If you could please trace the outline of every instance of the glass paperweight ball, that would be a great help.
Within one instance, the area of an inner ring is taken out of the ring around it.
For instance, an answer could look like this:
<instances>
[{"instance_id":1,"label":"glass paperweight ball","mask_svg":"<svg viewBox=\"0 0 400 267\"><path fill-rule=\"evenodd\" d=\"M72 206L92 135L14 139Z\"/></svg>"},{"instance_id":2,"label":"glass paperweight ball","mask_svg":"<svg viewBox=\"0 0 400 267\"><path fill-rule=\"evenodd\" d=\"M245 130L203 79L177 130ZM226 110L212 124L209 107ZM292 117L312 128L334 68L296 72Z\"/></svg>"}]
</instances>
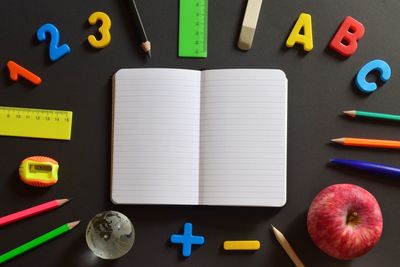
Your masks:
<instances>
[{"instance_id":1,"label":"glass paperweight ball","mask_svg":"<svg viewBox=\"0 0 400 267\"><path fill-rule=\"evenodd\" d=\"M135 231L132 222L122 213L114 211L105 211L98 214L92 218L87 227L86 232L86 241L88 246L95 255L104 259L116 259L121 257L127 253L133 246L135 238Z\"/></svg>"}]
</instances>

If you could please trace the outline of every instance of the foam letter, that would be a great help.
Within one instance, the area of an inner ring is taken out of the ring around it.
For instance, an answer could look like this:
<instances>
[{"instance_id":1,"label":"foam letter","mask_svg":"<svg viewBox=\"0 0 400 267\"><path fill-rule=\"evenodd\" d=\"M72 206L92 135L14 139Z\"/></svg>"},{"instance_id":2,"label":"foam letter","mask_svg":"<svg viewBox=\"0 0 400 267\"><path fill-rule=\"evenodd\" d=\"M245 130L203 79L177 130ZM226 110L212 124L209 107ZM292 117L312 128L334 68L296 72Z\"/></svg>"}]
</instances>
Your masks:
<instances>
[{"instance_id":1,"label":"foam letter","mask_svg":"<svg viewBox=\"0 0 400 267\"><path fill-rule=\"evenodd\" d=\"M286 42L286 46L289 47L293 47L295 43L303 44L303 47L305 51L311 51L313 48L312 22L312 18L310 14L302 13L301 13L288 38ZM301 29L305 29L303 31L304 34L300 34Z\"/></svg>"},{"instance_id":2,"label":"foam letter","mask_svg":"<svg viewBox=\"0 0 400 267\"><path fill-rule=\"evenodd\" d=\"M330 43L329 46L334 50L346 57L348 57L355 53L357 49L357 41L363 37L365 30L364 26L360 22L349 16L346 17L333 38Z\"/></svg>"},{"instance_id":3,"label":"foam letter","mask_svg":"<svg viewBox=\"0 0 400 267\"><path fill-rule=\"evenodd\" d=\"M367 82L366 77L373 71L379 71L380 75L379 77L382 82L385 82L389 80L391 76L391 69L390 67L385 61L377 59L378 60L373 60L364 65L359 71L356 77L355 82L358 88L361 92L367 93L371 93L377 89L377 84L374 82Z\"/></svg>"}]
</instances>

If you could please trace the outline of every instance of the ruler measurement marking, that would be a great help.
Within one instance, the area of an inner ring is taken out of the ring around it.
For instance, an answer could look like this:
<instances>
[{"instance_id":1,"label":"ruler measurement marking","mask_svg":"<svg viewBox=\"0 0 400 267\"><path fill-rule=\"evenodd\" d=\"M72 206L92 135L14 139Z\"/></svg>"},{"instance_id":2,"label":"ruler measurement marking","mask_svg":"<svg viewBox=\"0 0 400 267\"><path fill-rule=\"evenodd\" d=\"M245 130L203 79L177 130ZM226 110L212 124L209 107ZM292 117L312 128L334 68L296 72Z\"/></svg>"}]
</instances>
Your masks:
<instances>
[{"instance_id":1,"label":"ruler measurement marking","mask_svg":"<svg viewBox=\"0 0 400 267\"><path fill-rule=\"evenodd\" d=\"M41 138L53 139L70 140L71 136L72 119L73 113L69 111L51 110L8 107L0 107L0 135Z\"/></svg>"},{"instance_id":2,"label":"ruler measurement marking","mask_svg":"<svg viewBox=\"0 0 400 267\"><path fill-rule=\"evenodd\" d=\"M180 27L179 36L179 56L184 57L207 57L207 24L208 0L197 1L189 0L180 0L180 19L179 23Z\"/></svg>"}]
</instances>

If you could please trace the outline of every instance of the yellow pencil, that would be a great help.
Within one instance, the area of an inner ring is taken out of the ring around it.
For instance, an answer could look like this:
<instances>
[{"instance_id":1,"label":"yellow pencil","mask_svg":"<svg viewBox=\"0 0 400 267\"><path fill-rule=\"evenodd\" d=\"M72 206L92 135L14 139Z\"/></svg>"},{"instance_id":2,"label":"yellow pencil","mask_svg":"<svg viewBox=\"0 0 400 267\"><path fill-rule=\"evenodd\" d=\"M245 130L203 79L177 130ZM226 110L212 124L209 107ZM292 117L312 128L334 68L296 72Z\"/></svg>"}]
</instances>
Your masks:
<instances>
[{"instance_id":1,"label":"yellow pencil","mask_svg":"<svg viewBox=\"0 0 400 267\"><path fill-rule=\"evenodd\" d=\"M282 247L295 265L297 267L303 267L305 266L300 259L291 246L282 233L278 230L272 225L271 225L273 232L276 238Z\"/></svg>"}]
</instances>

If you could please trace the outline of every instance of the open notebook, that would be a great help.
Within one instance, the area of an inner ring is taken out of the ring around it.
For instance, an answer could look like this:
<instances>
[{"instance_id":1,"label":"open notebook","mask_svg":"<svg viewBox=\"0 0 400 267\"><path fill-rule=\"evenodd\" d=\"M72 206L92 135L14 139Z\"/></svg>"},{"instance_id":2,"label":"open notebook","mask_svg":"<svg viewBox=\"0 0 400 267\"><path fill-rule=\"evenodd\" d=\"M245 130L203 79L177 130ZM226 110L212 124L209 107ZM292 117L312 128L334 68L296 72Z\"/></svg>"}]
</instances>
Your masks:
<instances>
[{"instance_id":1,"label":"open notebook","mask_svg":"<svg viewBox=\"0 0 400 267\"><path fill-rule=\"evenodd\" d=\"M282 70L258 69L227 69L202 71L178 69L123 69L114 74L113 81L113 130L112 153L112 180L111 199L116 204L168 204L258 206L283 206L286 201L287 80Z\"/></svg>"}]
</instances>

